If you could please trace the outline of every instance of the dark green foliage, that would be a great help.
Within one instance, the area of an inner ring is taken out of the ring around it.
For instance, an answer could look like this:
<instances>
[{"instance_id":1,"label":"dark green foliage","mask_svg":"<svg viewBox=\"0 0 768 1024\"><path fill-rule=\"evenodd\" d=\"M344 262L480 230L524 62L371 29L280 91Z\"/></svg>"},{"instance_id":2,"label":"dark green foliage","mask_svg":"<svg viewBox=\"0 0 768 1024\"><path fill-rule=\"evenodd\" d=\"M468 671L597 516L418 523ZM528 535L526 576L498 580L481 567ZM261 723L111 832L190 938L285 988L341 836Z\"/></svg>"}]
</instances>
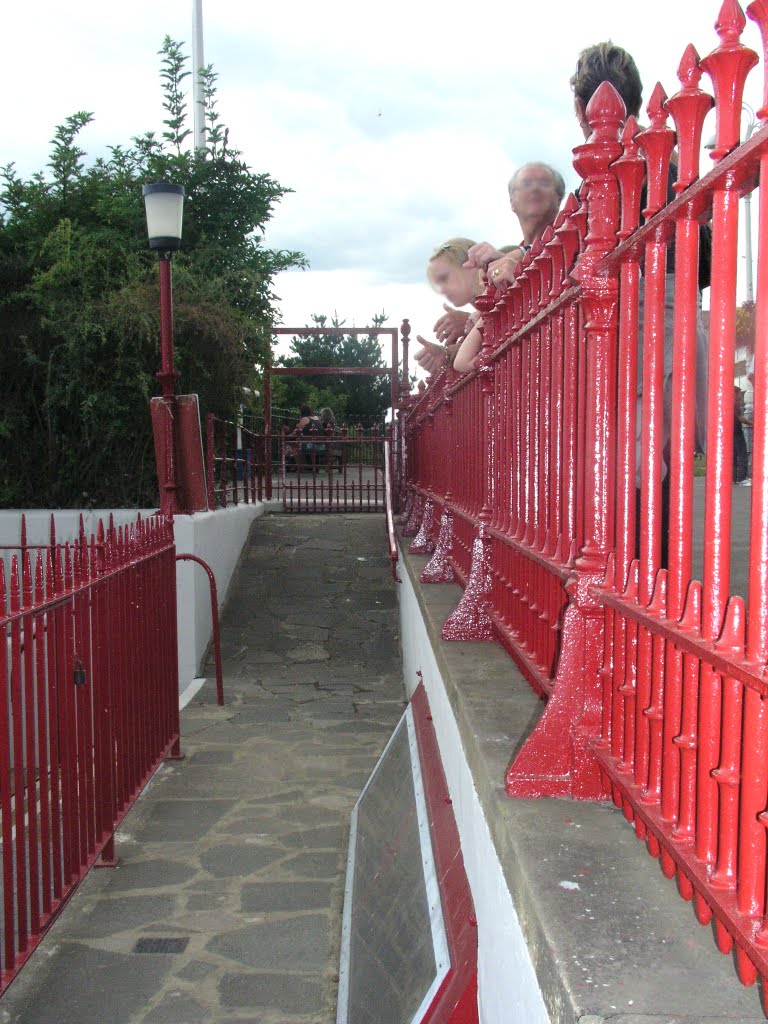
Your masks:
<instances>
[{"instance_id":1,"label":"dark green foliage","mask_svg":"<svg viewBox=\"0 0 768 1024\"><path fill-rule=\"evenodd\" d=\"M332 409L339 424L345 422L350 425L361 423L367 427L383 422L385 410L391 405L390 379L388 375L366 376L344 375L334 376L307 376L273 377L273 405L296 409L306 402L316 409L327 406ZM381 367L389 365L382 355L382 344L388 340L387 336L367 335L338 335L323 333L323 327L341 328L346 321L313 314L311 327L318 331L310 337L294 336L291 340L291 355L279 360L278 365L289 366L352 366ZM387 316L383 313L372 316L370 326L379 327L386 323Z\"/></svg>"},{"instance_id":2,"label":"dark green foliage","mask_svg":"<svg viewBox=\"0 0 768 1024\"><path fill-rule=\"evenodd\" d=\"M3 400L0 410L0 506L145 505L158 501L148 401L160 389L154 375L159 367L159 307L156 258L148 249L141 186L148 181L169 180L183 185L186 192L182 249L174 259L175 347L180 391L199 393L201 409L233 420L256 361L262 364L275 317L270 280L283 268L304 264L300 254L262 249L259 237L276 204L287 191L267 175L253 173L229 144L215 108L215 76L210 67L203 70L206 118L211 134L208 148L192 153L182 148L188 134L182 83L187 74L180 45L167 38L162 49L167 132L159 140L150 132L87 166L77 136L93 115L80 111L56 129L48 168L23 181L8 164L0 178L0 376Z\"/></svg>"}]
</instances>

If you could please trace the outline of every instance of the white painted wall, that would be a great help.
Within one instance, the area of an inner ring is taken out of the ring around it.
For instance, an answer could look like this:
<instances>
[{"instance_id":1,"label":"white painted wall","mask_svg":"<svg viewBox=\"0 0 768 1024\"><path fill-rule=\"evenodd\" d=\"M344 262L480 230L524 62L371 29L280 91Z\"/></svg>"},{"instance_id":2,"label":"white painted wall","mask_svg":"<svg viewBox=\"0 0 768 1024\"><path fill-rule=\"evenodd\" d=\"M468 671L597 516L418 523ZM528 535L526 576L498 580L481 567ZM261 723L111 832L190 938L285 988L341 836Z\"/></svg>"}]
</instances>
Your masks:
<instances>
[{"instance_id":1,"label":"white painted wall","mask_svg":"<svg viewBox=\"0 0 768 1024\"><path fill-rule=\"evenodd\" d=\"M232 576L253 521L265 511L262 503L257 503L175 518L174 527L177 553L195 554L208 563L215 575L219 608L223 606ZM177 567L177 590L179 681L180 691L184 691L197 675L212 635L209 581L202 567L191 562L178 562ZM112 510L90 510L82 512L86 536L96 532L100 518L107 524L111 511L116 526L134 522L139 512L145 517L151 515L155 510L116 509ZM50 510L25 510L28 545L47 545L50 537ZM76 510L54 510L57 540L62 543L78 536L80 511ZM20 533L21 510L0 511L0 545L18 545ZM13 552L3 551L7 580L10 559Z\"/></svg>"},{"instance_id":2,"label":"white painted wall","mask_svg":"<svg viewBox=\"0 0 768 1024\"><path fill-rule=\"evenodd\" d=\"M417 671L421 672L429 703L459 834L466 872L473 898L478 925L478 1005L481 1024L509 1024L514 1021L529 1024L551 1024L509 889L504 877L464 752L459 732L409 576L401 564L398 573L403 582L398 586L404 675L409 699L418 684Z\"/></svg>"},{"instance_id":3,"label":"white painted wall","mask_svg":"<svg viewBox=\"0 0 768 1024\"><path fill-rule=\"evenodd\" d=\"M257 502L193 515L176 517L174 524L177 553L194 554L206 561L213 571L216 580L219 609L223 606L232 576L249 533L252 522L264 512L264 505ZM181 691L198 675L205 652L211 640L212 632L209 581L204 569L194 562L177 562L177 595L179 642L179 682Z\"/></svg>"}]
</instances>

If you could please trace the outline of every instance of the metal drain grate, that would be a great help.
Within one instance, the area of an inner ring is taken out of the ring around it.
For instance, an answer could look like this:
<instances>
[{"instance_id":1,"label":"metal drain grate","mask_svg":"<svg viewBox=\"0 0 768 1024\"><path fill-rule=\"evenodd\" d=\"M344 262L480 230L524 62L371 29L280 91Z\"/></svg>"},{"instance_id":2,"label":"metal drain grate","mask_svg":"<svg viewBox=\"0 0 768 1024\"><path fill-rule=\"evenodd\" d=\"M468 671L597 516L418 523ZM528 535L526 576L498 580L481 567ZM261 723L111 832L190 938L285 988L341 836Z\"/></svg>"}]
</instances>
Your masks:
<instances>
[{"instance_id":1,"label":"metal drain grate","mask_svg":"<svg viewBox=\"0 0 768 1024\"><path fill-rule=\"evenodd\" d=\"M133 952L144 954L179 954L185 951L189 941L189 937L145 937L137 940Z\"/></svg>"}]
</instances>

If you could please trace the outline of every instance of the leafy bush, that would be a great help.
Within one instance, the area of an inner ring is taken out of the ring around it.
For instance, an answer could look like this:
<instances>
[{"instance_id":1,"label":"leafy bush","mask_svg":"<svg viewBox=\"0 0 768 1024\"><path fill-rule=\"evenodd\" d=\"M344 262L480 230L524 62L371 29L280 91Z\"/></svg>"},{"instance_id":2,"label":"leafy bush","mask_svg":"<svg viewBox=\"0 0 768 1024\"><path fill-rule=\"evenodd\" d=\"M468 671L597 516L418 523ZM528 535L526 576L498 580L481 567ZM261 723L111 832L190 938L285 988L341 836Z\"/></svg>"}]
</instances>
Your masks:
<instances>
[{"instance_id":1,"label":"leafy bush","mask_svg":"<svg viewBox=\"0 0 768 1024\"><path fill-rule=\"evenodd\" d=\"M182 392L198 392L202 411L233 419L245 386L252 383L254 362L262 363L275 318L271 278L286 267L305 265L301 253L263 249L260 235L277 202L289 191L264 173L253 173L233 147L215 109L215 75L210 66L202 70L208 139L206 148L191 152L185 145L188 134L183 82L189 74L181 45L166 37L161 51L166 129L159 140L151 131L87 165L77 136L93 117L88 111L75 113L56 129L47 167L23 181L10 164L2 169L0 193L0 378L3 384L0 412L0 507L156 504L157 492L148 400L160 390L154 375L159 367L159 302L156 259L147 246L141 185L166 180L183 185L186 193L182 249L174 259L174 303L176 363Z\"/></svg>"},{"instance_id":2,"label":"leafy bush","mask_svg":"<svg viewBox=\"0 0 768 1024\"><path fill-rule=\"evenodd\" d=\"M391 386L389 375L305 375L299 376L272 376L273 405L296 409L306 402L316 410L326 405L333 410L337 423L358 424L368 427L383 423L384 414L391 404ZM345 322L336 316L314 315L310 327L317 332L308 337L293 336L290 343L290 354L279 360L278 365L289 367L383 367L389 364L383 358L381 345L387 336L333 334L325 332L326 328L344 328ZM386 315L382 313L372 316L370 327L379 327L386 323Z\"/></svg>"}]
</instances>

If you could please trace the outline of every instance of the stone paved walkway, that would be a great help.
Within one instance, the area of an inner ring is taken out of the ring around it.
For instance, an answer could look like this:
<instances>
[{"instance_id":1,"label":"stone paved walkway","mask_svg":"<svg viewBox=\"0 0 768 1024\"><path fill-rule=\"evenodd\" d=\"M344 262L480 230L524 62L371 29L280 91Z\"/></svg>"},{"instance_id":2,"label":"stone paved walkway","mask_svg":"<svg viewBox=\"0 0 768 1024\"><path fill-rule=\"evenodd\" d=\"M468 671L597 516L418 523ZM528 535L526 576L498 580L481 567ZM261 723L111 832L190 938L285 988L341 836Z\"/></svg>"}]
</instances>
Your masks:
<instances>
[{"instance_id":1,"label":"stone paved walkway","mask_svg":"<svg viewBox=\"0 0 768 1024\"><path fill-rule=\"evenodd\" d=\"M226 706L218 709L211 681L182 713L184 762L164 764L118 833L119 868L91 872L29 964L0 1001L1 1024L330 1024L334 1019L349 816L354 803L405 706L397 636L396 594L388 563L383 516L264 517L256 521L222 624ZM138 940L181 939L179 952L135 952Z\"/></svg>"}]
</instances>

